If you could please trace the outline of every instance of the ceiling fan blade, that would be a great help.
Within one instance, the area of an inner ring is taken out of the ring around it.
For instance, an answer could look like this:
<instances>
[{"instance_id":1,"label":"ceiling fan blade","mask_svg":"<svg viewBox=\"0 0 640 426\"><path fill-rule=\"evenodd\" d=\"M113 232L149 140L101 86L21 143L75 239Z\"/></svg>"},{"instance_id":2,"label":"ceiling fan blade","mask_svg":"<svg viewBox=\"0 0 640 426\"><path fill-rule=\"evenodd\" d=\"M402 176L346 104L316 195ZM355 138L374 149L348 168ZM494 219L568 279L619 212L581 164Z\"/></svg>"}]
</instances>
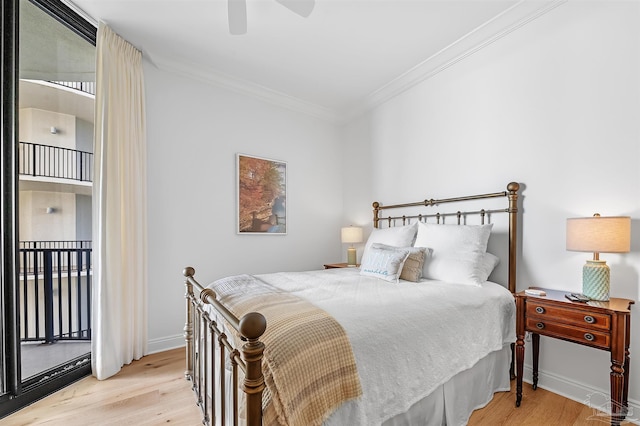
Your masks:
<instances>
[{"instance_id":1,"label":"ceiling fan blade","mask_svg":"<svg viewBox=\"0 0 640 426\"><path fill-rule=\"evenodd\" d=\"M305 18L309 16L313 10L315 5L315 0L275 0L279 3L293 12Z\"/></svg>"},{"instance_id":2,"label":"ceiling fan blade","mask_svg":"<svg viewBox=\"0 0 640 426\"><path fill-rule=\"evenodd\" d=\"M228 16L229 30L232 35L241 35L246 34L247 30L247 21L246 4L246 0L228 0Z\"/></svg>"}]
</instances>

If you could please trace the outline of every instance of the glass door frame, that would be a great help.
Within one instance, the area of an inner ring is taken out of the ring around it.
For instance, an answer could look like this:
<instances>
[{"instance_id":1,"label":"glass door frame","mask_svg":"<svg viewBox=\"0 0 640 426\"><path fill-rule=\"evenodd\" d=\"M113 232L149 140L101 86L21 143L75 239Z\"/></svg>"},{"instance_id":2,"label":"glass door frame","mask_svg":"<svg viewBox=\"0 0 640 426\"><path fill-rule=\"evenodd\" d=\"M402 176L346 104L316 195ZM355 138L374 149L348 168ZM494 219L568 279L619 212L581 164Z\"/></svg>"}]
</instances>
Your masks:
<instances>
[{"instance_id":1,"label":"glass door frame","mask_svg":"<svg viewBox=\"0 0 640 426\"><path fill-rule=\"evenodd\" d=\"M43 380L34 385L23 387L21 378L20 334L18 316L18 297L16 284L18 280L18 166L18 139L19 25L19 0L3 0L1 8L2 16L0 23L1 69L0 82L2 89L0 111L1 131L2 171L0 178L2 189L0 221L2 244L0 248L2 256L2 267L0 271L0 298L1 303L0 357L0 418L32 403L91 373L90 363ZM95 46L97 29L60 0L28 0L73 31L81 37Z\"/></svg>"}]
</instances>

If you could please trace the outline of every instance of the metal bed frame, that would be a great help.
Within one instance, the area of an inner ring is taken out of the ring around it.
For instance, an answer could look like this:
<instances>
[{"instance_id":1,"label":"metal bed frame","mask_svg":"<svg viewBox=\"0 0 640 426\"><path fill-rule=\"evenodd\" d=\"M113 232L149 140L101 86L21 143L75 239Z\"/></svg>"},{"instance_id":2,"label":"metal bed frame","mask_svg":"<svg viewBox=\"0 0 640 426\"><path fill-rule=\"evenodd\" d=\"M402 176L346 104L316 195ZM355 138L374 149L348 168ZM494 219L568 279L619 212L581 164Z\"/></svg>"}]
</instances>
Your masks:
<instances>
[{"instance_id":1,"label":"metal bed frame","mask_svg":"<svg viewBox=\"0 0 640 426\"><path fill-rule=\"evenodd\" d=\"M257 426L262 424L262 396L265 384L261 366L265 344L259 340L267 328L266 318L258 312L251 312L238 319L217 297L214 291L199 284L194 277L195 269L187 266L183 271L185 278L186 319L184 330L186 345L186 366L185 377L192 382L192 388L202 412L203 424L239 425L239 389L244 393L244 411L247 426ZM434 217L438 223L444 223L449 216L455 218L457 224L463 224L468 215L479 215L482 223L492 214L507 213L509 218L508 257L508 289L514 294L516 290L516 269L519 183L510 182L504 191L486 194L440 199L428 199L416 202L384 206L377 202L373 202L373 224L375 228L406 225L413 220L424 221ZM387 210L438 206L442 204L491 199L494 198L508 198L507 207L500 209L446 212L442 213L406 215L382 217L382 213ZM234 346L233 339L226 334L224 326L212 318L207 307L213 308L233 332L240 334L243 344L239 347ZM225 380L220 380L219 387L215 386L215 375L231 374L231 389L226 389ZM232 402L229 408L226 403L229 395ZM510 371L514 379L513 359ZM239 368L243 376L240 385Z\"/></svg>"}]
</instances>

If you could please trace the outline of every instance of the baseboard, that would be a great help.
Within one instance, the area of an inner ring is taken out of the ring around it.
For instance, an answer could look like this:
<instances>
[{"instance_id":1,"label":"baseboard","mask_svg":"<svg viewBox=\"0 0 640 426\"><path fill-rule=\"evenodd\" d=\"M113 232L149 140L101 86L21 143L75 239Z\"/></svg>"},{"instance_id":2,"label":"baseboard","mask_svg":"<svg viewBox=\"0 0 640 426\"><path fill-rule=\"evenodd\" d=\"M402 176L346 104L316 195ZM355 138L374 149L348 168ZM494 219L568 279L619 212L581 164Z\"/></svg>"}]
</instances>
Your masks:
<instances>
[{"instance_id":1,"label":"baseboard","mask_svg":"<svg viewBox=\"0 0 640 426\"><path fill-rule=\"evenodd\" d=\"M595 409L602 407L605 403L609 402L610 389L604 389L596 388L563 376L539 370L539 376L538 387L591 407ZM640 401L633 400L629 400L629 409L626 421L640 425ZM531 366L524 365L524 377L532 377L532 370ZM524 379L525 382L532 383L531 380Z\"/></svg>"},{"instance_id":2,"label":"baseboard","mask_svg":"<svg viewBox=\"0 0 640 426\"><path fill-rule=\"evenodd\" d=\"M163 337L164 338L153 339L148 341L148 354L156 353L185 346L185 339L183 334L179 334L179 335Z\"/></svg>"}]
</instances>

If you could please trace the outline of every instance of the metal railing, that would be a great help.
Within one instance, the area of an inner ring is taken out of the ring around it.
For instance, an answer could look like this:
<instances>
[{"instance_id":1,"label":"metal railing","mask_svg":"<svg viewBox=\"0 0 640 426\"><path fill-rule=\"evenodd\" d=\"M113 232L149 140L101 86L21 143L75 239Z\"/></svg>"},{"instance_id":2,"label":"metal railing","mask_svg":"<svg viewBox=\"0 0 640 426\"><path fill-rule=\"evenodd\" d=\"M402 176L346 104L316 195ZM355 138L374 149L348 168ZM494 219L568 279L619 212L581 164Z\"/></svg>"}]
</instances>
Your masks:
<instances>
[{"instance_id":1,"label":"metal railing","mask_svg":"<svg viewBox=\"0 0 640 426\"><path fill-rule=\"evenodd\" d=\"M49 81L52 83L65 87L70 88L90 94L95 95L96 91L96 83L93 81L68 82L61 81Z\"/></svg>"},{"instance_id":2,"label":"metal railing","mask_svg":"<svg viewBox=\"0 0 640 426\"><path fill-rule=\"evenodd\" d=\"M22 249L28 248L29 249L67 249L88 248L92 248L92 240L42 240L32 241L26 240L24 241L19 241L19 248Z\"/></svg>"},{"instance_id":3,"label":"metal railing","mask_svg":"<svg viewBox=\"0 0 640 426\"><path fill-rule=\"evenodd\" d=\"M19 157L19 174L25 175L69 179L73 180L91 182L93 173L93 153L65 148L46 145L36 144L28 142L20 142Z\"/></svg>"},{"instance_id":4,"label":"metal railing","mask_svg":"<svg viewBox=\"0 0 640 426\"><path fill-rule=\"evenodd\" d=\"M40 240L38 241L20 241L19 246L21 254L21 258L20 269L21 273L33 274L37 273L42 274L41 268L44 262L39 258L40 254L43 249L51 249L58 250L65 249L70 250L83 249L87 249L91 250L92 246L92 240L86 240L63 241L53 240ZM65 259L61 259L61 263L52 263L53 272L57 272L60 268L63 272L69 269L75 272L78 268L78 258L72 255L71 259ZM67 263L67 260L71 262Z\"/></svg>"},{"instance_id":5,"label":"metal railing","mask_svg":"<svg viewBox=\"0 0 640 426\"><path fill-rule=\"evenodd\" d=\"M21 341L40 341L51 343L60 340L91 340L91 288L92 278L90 241L25 241L20 243L20 275L19 280L21 335Z\"/></svg>"}]
</instances>

